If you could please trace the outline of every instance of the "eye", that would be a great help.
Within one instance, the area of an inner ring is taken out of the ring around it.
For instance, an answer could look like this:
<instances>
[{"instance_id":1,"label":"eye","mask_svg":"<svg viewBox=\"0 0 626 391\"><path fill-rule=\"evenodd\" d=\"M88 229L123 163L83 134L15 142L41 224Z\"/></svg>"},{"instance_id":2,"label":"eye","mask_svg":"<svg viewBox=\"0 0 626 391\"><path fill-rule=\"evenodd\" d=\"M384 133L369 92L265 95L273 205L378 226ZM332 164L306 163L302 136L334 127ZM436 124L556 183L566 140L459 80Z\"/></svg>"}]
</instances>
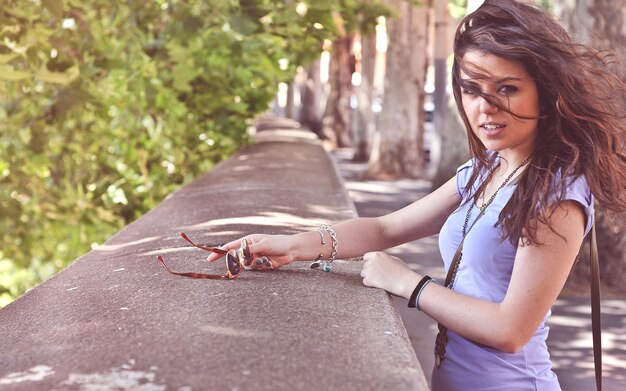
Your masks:
<instances>
[{"instance_id":1,"label":"eye","mask_svg":"<svg viewBox=\"0 0 626 391\"><path fill-rule=\"evenodd\" d=\"M503 94L508 95L517 92L519 89L516 87L512 85L502 85L498 90L498 92Z\"/></svg>"},{"instance_id":2,"label":"eye","mask_svg":"<svg viewBox=\"0 0 626 391\"><path fill-rule=\"evenodd\" d=\"M469 85L463 85L462 87L461 85L462 91L462 93L466 95L476 95L480 94L480 90L478 87Z\"/></svg>"}]
</instances>

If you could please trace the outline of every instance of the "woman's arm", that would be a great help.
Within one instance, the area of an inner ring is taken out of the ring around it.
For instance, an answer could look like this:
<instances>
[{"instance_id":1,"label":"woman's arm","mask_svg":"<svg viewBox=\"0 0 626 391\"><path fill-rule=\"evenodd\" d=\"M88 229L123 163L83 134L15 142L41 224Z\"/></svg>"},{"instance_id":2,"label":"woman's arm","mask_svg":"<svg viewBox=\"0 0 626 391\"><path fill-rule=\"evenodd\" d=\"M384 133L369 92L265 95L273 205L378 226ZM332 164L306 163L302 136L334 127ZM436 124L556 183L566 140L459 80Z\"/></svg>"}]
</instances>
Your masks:
<instances>
[{"instance_id":1,"label":"woman's arm","mask_svg":"<svg viewBox=\"0 0 626 391\"><path fill-rule=\"evenodd\" d=\"M333 225L338 241L338 259L356 257L368 252L386 249L402 243L437 233L450 213L461 201L456 189L456 176L435 191L410 205L400 210L385 216L374 218L357 218L344 221ZM263 256L270 258L272 269L299 260L314 260L322 253L322 259L328 259L331 253L331 239L326 231L324 233L326 244L322 246L320 234L314 230L293 235L250 235L246 237L250 243L250 250L257 259ZM228 250L238 248L240 244L240 239L226 244L223 248ZM219 258L219 254L214 254L209 257L209 261Z\"/></svg>"},{"instance_id":2,"label":"woman's arm","mask_svg":"<svg viewBox=\"0 0 626 391\"><path fill-rule=\"evenodd\" d=\"M373 218L357 218L341 222L332 226L337 235L339 245L337 258L348 258L362 255L367 252L383 250L410 241L438 233L447 217L460 202L460 198L456 190L456 176L438 189L404 208L384 216ZM294 238L294 260L308 260L316 258L320 252L320 238L317 232L298 233ZM327 242L322 255L327 258L330 252L330 244Z\"/></svg>"},{"instance_id":3,"label":"woman's arm","mask_svg":"<svg viewBox=\"0 0 626 391\"><path fill-rule=\"evenodd\" d=\"M501 303L495 303L466 296L436 284L428 284L419 298L420 309L449 329L472 341L494 347L508 353L516 352L524 346L532 336L559 294L572 267L583 238L585 222L585 215L580 205L572 201L566 201L556 207L550 219L554 231L544 224L538 224L537 237L543 239L543 244L539 245L518 246L510 284L504 299ZM409 270L401 261L380 253L365 256L373 261L367 261L362 274L366 285L380 287L408 299L421 276Z\"/></svg>"}]
</instances>

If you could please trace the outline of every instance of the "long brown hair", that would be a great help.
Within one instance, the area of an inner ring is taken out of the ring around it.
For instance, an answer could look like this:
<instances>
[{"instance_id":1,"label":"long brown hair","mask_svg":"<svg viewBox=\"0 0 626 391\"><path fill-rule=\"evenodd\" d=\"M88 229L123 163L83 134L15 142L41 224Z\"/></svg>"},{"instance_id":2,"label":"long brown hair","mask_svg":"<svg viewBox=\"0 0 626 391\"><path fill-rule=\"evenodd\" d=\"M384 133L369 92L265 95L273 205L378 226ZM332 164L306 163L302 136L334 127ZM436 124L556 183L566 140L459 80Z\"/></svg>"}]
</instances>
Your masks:
<instances>
[{"instance_id":1,"label":"long brown hair","mask_svg":"<svg viewBox=\"0 0 626 391\"><path fill-rule=\"evenodd\" d=\"M623 82L608 71L608 64L615 61L612 54L595 50L587 46L575 43L553 17L537 7L512 0L486 0L482 6L462 20L455 34L453 76L453 91L456 102L466 127L472 156L476 158L474 170L463 196L466 201L477 197L485 189L486 181L473 193L471 185L494 164L495 154L490 154L472 130L462 105L460 70L473 77L480 77L479 72L464 65L463 58L468 51L475 50L521 63L536 83L539 93L540 111L536 143L531 162L522 175L510 200L501 213L497 224L504 236L515 242L521 238L524 243L541 244L536 235L537 222L548 224L550 205L563 200L568 182L584 175L593 194L602 206L618 214L626 212L626 157L624 152L625 128L625 88ZM492 96L477 92L491 103L512 114L503 102Z\"/></svg>"}]
</instances>

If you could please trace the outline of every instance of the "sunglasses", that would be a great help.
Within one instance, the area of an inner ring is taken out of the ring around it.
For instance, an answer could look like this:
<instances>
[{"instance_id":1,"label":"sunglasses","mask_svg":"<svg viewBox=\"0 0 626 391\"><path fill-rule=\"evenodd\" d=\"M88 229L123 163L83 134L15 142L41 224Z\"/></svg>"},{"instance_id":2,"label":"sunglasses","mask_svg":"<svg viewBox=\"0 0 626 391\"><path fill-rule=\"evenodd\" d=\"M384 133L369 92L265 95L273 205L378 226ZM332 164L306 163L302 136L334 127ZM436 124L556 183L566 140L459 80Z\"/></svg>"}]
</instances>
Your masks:
<instances>
[{"instance_id":1,"label":"sunglasses","mask_svg":"<svg viewBox=\"0 0 626 391\"><path fill-rule=\"evenodd\" d=\"M245 266L251 266L253 259L252 254L250 253L248 241L246 239L242 239L240 249L227 251L214 247L205 246L194 243L185 233L180 233L181 237L194 246L203 250L219 254L225 256L227 269L227 274L223 275L217 275L189 272L177 272L170 269L165 263L163 257L157 255L157 258L169 273L193 278L204 279L217 279L221 280L238 278Z\"/></svg>"}]
</instances>

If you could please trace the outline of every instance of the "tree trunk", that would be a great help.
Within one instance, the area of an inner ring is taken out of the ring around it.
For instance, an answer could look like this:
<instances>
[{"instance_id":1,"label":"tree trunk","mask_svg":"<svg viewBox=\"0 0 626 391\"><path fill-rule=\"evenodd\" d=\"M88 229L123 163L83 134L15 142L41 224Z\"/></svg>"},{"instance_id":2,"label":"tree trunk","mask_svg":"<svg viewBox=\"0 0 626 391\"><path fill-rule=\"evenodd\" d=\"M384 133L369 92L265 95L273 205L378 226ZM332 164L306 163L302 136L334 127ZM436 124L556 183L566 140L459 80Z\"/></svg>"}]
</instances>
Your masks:
<instances>
[{"instance_id":1,"label":"tree trunk","mask_svg":"<svg viewBox=\"0 0 626 391\"><path fill-rule=\"evenodd\" d=\"M434 99L435 108L433 121L434 127L432 141L430 147L430 159L431 163L438 166L440 161L441 151L442 134L445 127L445 118L448 107L447 102L447 73L448 75L446 60L451 50L451 44L449 36L449 17L447 9L447 1L441 0L434 3L435 14L434 51L435 86L433 101Z\"/></svg>"},{"instance_id":2,"label":"tree trunk","mask_svg":"<svg viewBox=\"0 0 626 391\"><path fill-rule=\"evenodd\" d=\"M468 160L470 155L466 129L459 114L454 98L450 95L447 99L447 105L444 118L445 128L442 129L441 136L441 149L445 152L440 155L440 160L435 174L432 180L432 186L433 190L438 188L456 174L456 169Z\"/></svg>"},{"instance_id":3,"label":"tree trunk","mask_svg":"<svg viewBox=\"0 0 626 391\"><path fill-rule=\"evenodd\" d=\"M350 98L352 91L351 77L354 70L354 62L352 54L352 36L347 36L339 38L333 43L330 63L329 80L331 88L324 115L323 125L325 138L329 139L336 147L348 147L352 145L350 130L350 119L351 115Z\"/></svg>"},{"instance_id":4,"label":"tree trunk","mask_svg":"<svg viewBox=\"0 0 626 391\"><path fill-rule=\"evenodd\" d=\"M356 89L356 93L358 104L355 128L355 150L354 161L369 161L372 139L375 129L375 122L374 114L372 110L372 103L374 96L374 80L376 56L376 34L372 33L361 38L361 57L360 68L362 77L361 83Z\"/></svg>"},{"instance_id":5,"label":"tree trunk","mask_svg":"<svg viewBox=\"0 0 626 391\"><path fill-rule=\"evenodd\" d=\"M616 72L621 79L626 83L626 76L623 64L626 57L626 25L623 0L579 0L573 1L557 0L554 7L555 13L569 30L575 39L586 43L599 50L611 50L617 55ZM626 279L626 236L622 228L626 222L626 217L618 218L612 218L599 208L596 208L596 217L597 237L600 260L600 268L603 287L613 291L626 292L626 288L623 283ZM567 286L574 289L582 287L587 289L589 278L589 263L580 261L573 270ZM588 259L588 244L580 253L584 259Z\"/></svg>"},{"instance_id":6,"label":"tree trunk","mask_svg":"<svg viewBox=\"0 0 626 391\"><path fill-rule=\"evenodd\" d=\"M301 123L310 129L322 139L322 118L320 109L323 93L323 86L320 77L320 61L316 61L308 67L306 72L307 78L303 89Z\"/></svg>"},{"instance_id":7,"label":"tree trunk","mask_svg":"<svg viewBox=\"0 0 626 391\"><path fill-rule=\"evenodd\" d=\"M413 177L419 177L423 172L424 164L423 139L424 117L424 87L428 58L427 51L429 12L428 7L417 7L403 0L389 0L385 3L392 9L397 10L399 17L387 21L389 44L387 51L385 90L379 124L379 142L369 161L368 176Z\"/></svg>"},{"instance_id":8,"label":"tree trunk","mask_svg":"<svg viewBox=\"0 0 626 391\"><path fill-rule=\"evenodd\" d=\"M442 85L447 86L447 80L443 80L441 68L444 63L440 59L443 54L441 48L449 48L445 53L451 52L452 41L447 25L448 16L445 9L436 9L438 29L435 48L440 51L435 53L436 61L435 99L435 110L434 122L441 135L441 152L436 172L432 180L433 190L438 188L454 176L458 167L469 159L469 147L466 130L453 97L444 93ZM482 2L476 1L469 1L467 5L467 12L473 12ZM446 78L448 71L446 66Z\"/></svg>"},{"instance_id":9,"label":"tree trunk","mask_svg":"<svg viewBox=\"0 0 626 391\"><path fill-rule=\"evenodd\" d=\"M288 86L286 103L285 112L285 117L292 119L296 119L295 93L296 85L296 81L292 81Z\"/></svg>"}]
</instances>

